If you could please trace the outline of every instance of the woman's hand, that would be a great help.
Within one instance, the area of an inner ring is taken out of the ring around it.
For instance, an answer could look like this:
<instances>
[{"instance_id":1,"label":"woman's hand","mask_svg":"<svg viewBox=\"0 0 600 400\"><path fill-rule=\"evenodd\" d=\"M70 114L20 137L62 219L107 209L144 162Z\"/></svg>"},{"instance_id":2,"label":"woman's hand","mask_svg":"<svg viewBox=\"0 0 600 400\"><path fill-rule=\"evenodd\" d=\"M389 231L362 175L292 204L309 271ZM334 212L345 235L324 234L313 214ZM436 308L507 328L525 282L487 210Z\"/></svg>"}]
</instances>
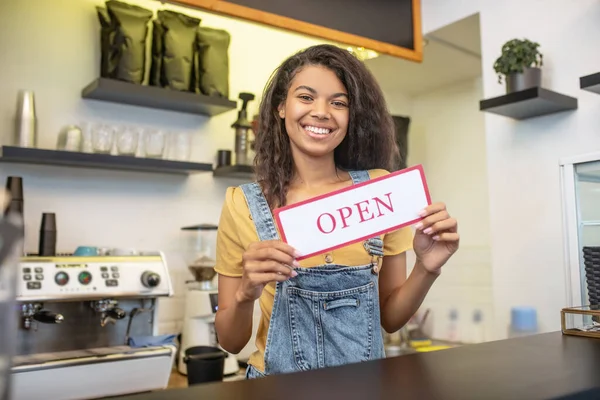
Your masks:
<instances>
[{"instance_id":1,"label":"woman's hand","mask_svg":"<svg viewBox=\"0 0 600 400\"><path fill-rule=\"evenodd\" d=\"M457 229L457 221L453 218L451 218L444 203L434 203L425 208L420 215L424 218L416 227L416 233L413 242L413 248L415 252L418 263L429 272L438 273L440 269L454 253L458 250L459 244L459 235Z\"/></svg>"},{"instance_id":2,"label":"woman's hand","mask_svg":"<svg viewBox=\"0 0 600 400\"><path fill-rule=\"evenodd\" d=\"M241 303L253 301L259 298L264 288L269 282L276 281L284 281L296 276L297 272L292 269L295 267L300 267L299 263L296 261L297 253L292 247L285 243L277 240L271 241L263 241L252 243L243 255L243 266L244 270L241 283L236 294L237 301Z\"/></svg>"}]
</instances>

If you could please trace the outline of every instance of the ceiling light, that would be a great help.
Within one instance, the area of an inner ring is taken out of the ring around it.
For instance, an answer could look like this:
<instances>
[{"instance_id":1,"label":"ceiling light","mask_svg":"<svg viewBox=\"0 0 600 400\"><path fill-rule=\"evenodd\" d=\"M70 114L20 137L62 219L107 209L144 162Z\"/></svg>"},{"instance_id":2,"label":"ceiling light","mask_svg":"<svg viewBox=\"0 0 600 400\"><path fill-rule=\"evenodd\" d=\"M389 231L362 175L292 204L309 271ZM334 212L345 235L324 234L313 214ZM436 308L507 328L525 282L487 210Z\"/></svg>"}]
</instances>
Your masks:
<instances>
[{"instance_id":1,"label":"ceiling light","mask_svg":"<svg viewBox=\"0 0 600 400\"><path fill-rule=\"evenodd\" d=\"M379 56L380 55L376 52L372 50L361 47L360 47L349 46L345 49L362 61L375 58Z\"/></svg>"}]
</instances>

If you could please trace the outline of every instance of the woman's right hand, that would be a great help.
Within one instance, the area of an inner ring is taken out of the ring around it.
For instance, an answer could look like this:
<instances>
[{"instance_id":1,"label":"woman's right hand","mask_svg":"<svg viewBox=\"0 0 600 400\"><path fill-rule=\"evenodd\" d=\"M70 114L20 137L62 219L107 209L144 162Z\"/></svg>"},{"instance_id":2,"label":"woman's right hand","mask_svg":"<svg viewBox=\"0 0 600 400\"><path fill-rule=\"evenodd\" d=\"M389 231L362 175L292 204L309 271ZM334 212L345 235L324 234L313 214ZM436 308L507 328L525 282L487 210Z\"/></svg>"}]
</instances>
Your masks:
<instances>
[{"instance_id":1,"label":"woman's right hand","mask_svg":"<svg viewBox=\"0 0 600 400\"><path fill-rule=\"evenodd\" d=\"M293 269L300 266L296 259L298 255L294 248L283 242L278 240L253 242L244 253L242 258L243 262L243 274L241 283L236 294L236 298L240 303L253 301L259 298L264 288L269 282L276 281L284 281L296 276L297 272Z\"/></svg>"}]
</instances>

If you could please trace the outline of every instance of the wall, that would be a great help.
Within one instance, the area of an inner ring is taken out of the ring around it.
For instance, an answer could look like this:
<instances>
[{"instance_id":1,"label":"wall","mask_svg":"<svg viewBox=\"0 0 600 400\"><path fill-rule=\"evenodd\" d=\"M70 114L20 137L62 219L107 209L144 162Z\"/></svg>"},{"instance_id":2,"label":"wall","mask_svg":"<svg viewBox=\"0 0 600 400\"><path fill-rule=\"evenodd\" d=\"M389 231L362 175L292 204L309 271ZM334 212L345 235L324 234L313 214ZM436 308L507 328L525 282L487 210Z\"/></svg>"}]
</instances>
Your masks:
<instances>
[{"instance_id":1,"label":"wall","mask_svg":"<svg viewBox=\"0 0 600 400\"><path fill-rule=\"evenodd\" d=\"M409 136L409 165L423 163L433 201L445 201L451 214L458 219L461 236L461 248L443 268L443 272L423 303L421 310L430 309L428 325L434 337L469 342L485 341L492 336L493 305L491 273L485 141L484 116L477 110L477 102L482 94L482 83L480 79L459 82L412 98L411 126ZM457 332L450 332L450 313L453 309L458 312ZM475 310L483 314L482 326L475 327L472 321Z\"/></svg>"},{"instance_id":2,"label":"wall","mask_svg":"<svg viewBox=\"0 0 600 400\"><path fill-rule=\"evenodd\" d=\"M425 35L457 21L481 11L482 7L487 3L491 3L495 0L421 0L422 18L422 24L423 34Z\"/></svg>"},{"instance_id":3,"label":"wall","mask_svg":"<svg viewBox=\"0 0 600 400\"><path fill-rule=\"evenodd\" d=\"M502 87L497 84L491 66L503 43L514 37L527 37L539 42L544 56L544 86L579 99L579 109L575 112L564 113L521 122L486 114L486 125L492 233L492 253L494 292L497 315L497 330L501 334L508 323L509 306L525 304L538 308L540 331L558 330L560 326L559 310L565 305L565 294L562 215L558 163L561 157L580 154L600 147L600 136L598 132L600 97L579 90L579 77L596 71L600 62L600 55L593 51L596 46L594 39L600 32L597 22L600 17L600 3L593 1L579 1L576 7L567 7L564 2L552 0L521 3L510 1L505 8L484 9L482 16L484 91L487 98L502 93ZM512 12L517 6L520 13ZM504 23L509 18L510 25Z\"/></svg>"},{"instance_id":4,"label":"wall","mask_svg":"<svg viewBox=\"0 0 600 400\"><path fill-rule=\"evenodd\" d=\"M409 149L408 165L423 164L432 196L434 201L444 201L460 223L461 241L460 251L445 265L443 273L426 298L420 311L421 315L429 308L426 326L428 332L436 338L472 342L483 341L493 336L493 308L491 259L490 250L489 202L487 186L486 151L484 116L478 109L478 102L482 95L482 78L455 81L455 82L415 96L384 86L383 90L391 113L411 117L408 137ZM389 62L386 70L379 65L374 71L375 75L384 83L396 64ZM449 332L449 314L454 308L458 313L457 330L456 334ZM474 334L473 315L476 309L483 314L483 321L478 334ZM408 262L409 268L414 264L414 252L409 252Z\"/></svg>"},{"instance_id":5,"label":"wall","mask_svg":"<svg viewBox=\"0 0 600 400\"><path fill-rule=\"evenodd\" d=\"M565 304L562 210L561 206L558 162L561 157L586 153L600 147L600 136L596 130L600 120L600 96L579 90L579 77L599 71L600 55L596 51L595 38L600 32L597 22L600 17L600 4L593 0L579 0L576 7L559 0L537 0L500 2L469 0L446 2L438 0L423 0L423 24L425 33L476 12L480 13L482 44L483 92L485 99L505 93L503 86L499 85L492 67L503 43L510 39L526 37L540 43L544 58L543 86L579 98L578 111L548 116L519 122L491 114L485 114L485 125L488 171L495 324L494 328L495 338L506 338L511 306L530 305L538 309L540 331L558 330L560 326L559 311Z\"/></svg>"},{"instance_id":6,"label":"wall","mask_svg":"<svg viewBox=\"0 0 600 400\"><path fill-rule=\"evenodd\" d=\"M55 148L58 131L64 126L90 121L104 121L111 124L130 124L157 127L161 129L190 132L193 136L192 161L213 162L217 149L233 148L234 138L231 126L237 115L235 110L212 118L113 104L81 100L80 93L82 88L99 76L99 28L94 6L103 4L98 0L27 0L3 0L0 4L0 55L0 132L11 133L18 89L29 89L35 91L39 124L39 147ZM38 167L0 164L0 181L4 183L7 175L24 176L27 249L36 251L42 212L56 212L58 220L58 247L60 251L72 251L79 245L160 249L166 252L175 284L176 296L160 303L160 332L175 332L180 328L183 309L184 281L190 277L181 257L180 227L198 223L217 223L226 186L242 183L236 180L214 179L210 173L195 175L187 178L168 176L70 168ZM318 43L318 40L250 23L166 4L164 7L201 17L203 25L227 29L232 35L230 50L230 98L235 100L240 91L250 91L260 97L263 87L271 73L282 60L297 50ZM154 10L164 6L159 1L132 0L129 2ZM254 115L259 102L259 98L250 104L250 115Z\"/></svg>"}]
</instances>

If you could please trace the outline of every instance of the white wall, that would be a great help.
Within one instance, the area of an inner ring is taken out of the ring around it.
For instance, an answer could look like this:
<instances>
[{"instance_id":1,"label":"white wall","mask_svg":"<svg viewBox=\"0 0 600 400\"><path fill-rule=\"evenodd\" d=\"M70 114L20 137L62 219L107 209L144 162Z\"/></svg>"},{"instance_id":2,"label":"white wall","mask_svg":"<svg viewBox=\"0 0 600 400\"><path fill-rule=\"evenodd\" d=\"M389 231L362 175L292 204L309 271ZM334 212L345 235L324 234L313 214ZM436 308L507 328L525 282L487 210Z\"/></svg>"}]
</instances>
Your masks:
<instances>
[{"instance_id":1,"label":"white wall","mask_svg":"<svg viewBox=\"0 0 600 400\"><path fill-rule=\"evenodd\" d=\"M499 8L484 9L481 16L483 53L484 92L487 98L501 94L503 88L497 84L492 65L503 43L514 37L527 37L540 43L545 62L543 83L545 87L579 98L579 110L526 121L520 123L493 115L486 115L486 123L492 235L492 253L494 293L497 316L497 330L501 334L508 323L509 309L512 305L530 304L538 309L540 331L560 330L560 310L565 304L562 213L559 181L558 161L561 157L583 153L600 147L600 137L598 133L600 97L579 90L579 77L597 71L600 65L600 54L594 51L596 44L594 38L600 34L600 26L596 23L600 17L600 4L595 1L578 1L576 7L557 0L520 2L511 1Z\"/></svg>"},{"instance_id":2,"label":"white wall","mask_svg":"<svg viewBox=\"0 0 600 400\"><path fill-rule=\"evenodd\" d=\"M600 147L600 136L597 131L600 120L600 96L579 90L579 77L599 71L600 60L595 39L600 33L600 4L593 0L579 0L576 6L557 0L537 0L496 2L489 0L457 0L453 1L423 0L423 24L425 33L476 12L480 13L482 44L483 91L485 99L504 94L504 87L498 84L492 65L499 55L502 44L511 39L524 37L540 42L545 61L543 83L544 87L579 98L579 107L577 111L538 118L520 122L490 114L485 114L486 139L490 206L490 218L496 339L506 337L511 306L530 305L538 309L540 331L559 330L559 313L565 302L563 247L558 161L562 157L585 153Z\"/></svg>"},{"instance_id":3,"label":"white wall","mask_svg":"<svg viewBox=\"0 0 600 400\"><path fill-rule=\"evenodd\" d=\"M494 2L496 0L421 0L422 18L422 29L424 35L437 30L442 27L474 14L480 11L484 5Z\"/></svg>"},{"instance_id":4,"label":"white wall","mask_svg":"<svg viewBox=\"0 0 600 400\"><path fill-rule=\"evenodd\" d=\"M230 126L236 119L237 111L210 118L122 105L81 100L80 93L82 88L99 76L99 27L94 6L102 4L100 0L2 0L0 4L0 130L4 135L12 133L17 92L21 88L35 91L39 124L39 147L55 148L58 132L63 126L88 121L103 121L113 124L133 124L194 133L192 160L212 163L218 149L233 149L234 135ZM213 179L211 172L187 178L146 174L0 164L0 181L4 184L7 175L24 176L27 249L36 251L42 212L56 212L58 220L58 251L73 251L79 244L166 250L175 282L176 297L162 302L160 310L161 332L174 332L179 329L183 312L184 281L189 277L186 267L180 257L180 227L198 223L217 223L226 186L242 183L234 180ZM266 80L280 62L295 51L320 42L314 39L238 20L231 19L166 4L164 7L201 17L203 25L226 29L231 33L230 60L230 97L235 100L240 91L256 93L257 99L250 103L250 115L254 114ZM148 0L132 0L129 2L154 10L162 7L161 2Z\"/></svg>"},{"instance_id":5,"label":"white wall","mask_svg":"<svg viewBox=\"0 0 600 400\"><path fill-rule=\"evenodd\" d=\"M387 89L386 87L381 87L390 113L395 116L409 116L412 112L412 98L404 93L392 90ZM375 78L377 78L377 76L374 72Z\"/></svg>"},{"instance_id":6,"label":"white wall","mask_svg":"<svg viewBox=\"0 0 600 400\"><path fill-rule=\"evenodd\" d=\"M461 248L449 261L424 302L422 310L431 309L429 325L433 337L469 342L486 340L492 336L493 306L490 253L489 218L486 165L484 116L478 111L477 102L482 94L482 83L480 78L461 82L412 98L411 126L409 136L409 164L423 164L433 201L445 201L452 215L458 219L461 236ZM483 314L483 334L476 337L473 333L473 314L477 309ZM449 330L450 325L449 314L455 308L458 313L458 331L454 338Z\"/></svg>"}]
</instances>

